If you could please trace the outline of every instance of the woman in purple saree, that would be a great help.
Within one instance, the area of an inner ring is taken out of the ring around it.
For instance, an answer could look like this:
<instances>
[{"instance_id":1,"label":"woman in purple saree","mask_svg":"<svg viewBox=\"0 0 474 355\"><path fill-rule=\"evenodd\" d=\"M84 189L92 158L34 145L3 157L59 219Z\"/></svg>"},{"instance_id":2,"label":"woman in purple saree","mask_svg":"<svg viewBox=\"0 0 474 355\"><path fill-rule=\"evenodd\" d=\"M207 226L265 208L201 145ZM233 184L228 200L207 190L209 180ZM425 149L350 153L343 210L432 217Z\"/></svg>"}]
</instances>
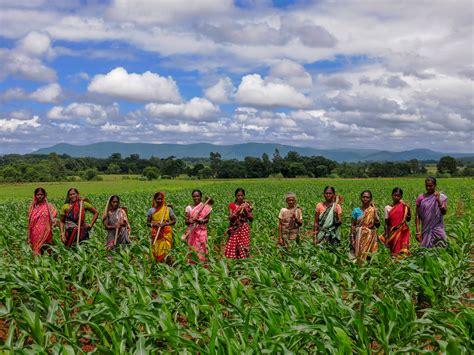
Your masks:
<instances>
[{"instance_id":1,"label":"woman in purple saree","mask_svg":"<svg viewBox=\"0 0 474 355\"><path fill-rule=\"evenodd\" d=\"M416 234L417 240L421 242L421 246L426 248L441 247L445 247L447 244L447 240L443 218L447 211L447 196L443 193L436 190L436 179L432 177L428 177L425 181L425 187L427 192L418 196L416 200Z\"/></svg>"}]
</instances>

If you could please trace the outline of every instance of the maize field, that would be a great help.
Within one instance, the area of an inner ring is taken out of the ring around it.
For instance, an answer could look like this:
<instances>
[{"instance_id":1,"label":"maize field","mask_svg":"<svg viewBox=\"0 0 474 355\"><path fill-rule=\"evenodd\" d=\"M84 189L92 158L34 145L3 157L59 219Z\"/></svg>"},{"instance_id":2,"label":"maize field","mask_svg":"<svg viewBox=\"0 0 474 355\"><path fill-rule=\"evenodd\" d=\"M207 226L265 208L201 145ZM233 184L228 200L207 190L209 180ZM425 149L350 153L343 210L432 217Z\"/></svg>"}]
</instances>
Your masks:
<instances>
[{"instance_id":1,"label":"maize field","mask_svg":"<svg viewBox=\"0 0 474 355\"><path fill-rule=\"evenodd\" d=\"M415 239L414 202L417 195L424 192L423 179L309 180L263 180L207 183L202 189L205 196L212 196L215 202L208 227L210 252L208 265L188 264L186 245L179 238L184 229L184 208L192 202L190 189L177 189L166 194L166 203L172 203L178 222L174 227L173 265L157 264L151 256L149 231L146 226L146 213L151 206L153 191L135 192L117 192L128 209L133 239L129 246L112 253L105 250L106 233L99 219L91 232L91 239L76 249L66 249L59 241L59 229L54 232L55 243L52 254L34 257L26 240L28 198L0 200L0 353L26 352L79 354L88 352L105 353L167 353L171 352L211 354L258 353L442 353L457 354L472 353L474 346L474 317L472 293L473 247L472 229L474 205L473 185L470 179L446 179L438 182L439 187L448 197L448 213L445 218L449 247L441 249L421 249ZM396 185L404 189L404 199L412 206L411 239L411 255L399 261L393 260L384 245L365 265L354 264L348 259L350 215L353 208L360 205L359 193L370 188L381 217L385 205L391 203L391 191ZM243 187L254 207L254 220L251 226L251 259L237 261L224 259L222 248L228 223L227 208L236 187ZM304 235L312 229L315 204L323 200L323 187L332 184L343 197L343 243L336 252L312 244L312 237ZM276 247L279 209L285 206L284 192L295 192L304 217L303 240L287 254ZM108 194L86 195L102 214ZM49 201L60 207L64 200L52 197Z\"/></svg>"}]
</instances>

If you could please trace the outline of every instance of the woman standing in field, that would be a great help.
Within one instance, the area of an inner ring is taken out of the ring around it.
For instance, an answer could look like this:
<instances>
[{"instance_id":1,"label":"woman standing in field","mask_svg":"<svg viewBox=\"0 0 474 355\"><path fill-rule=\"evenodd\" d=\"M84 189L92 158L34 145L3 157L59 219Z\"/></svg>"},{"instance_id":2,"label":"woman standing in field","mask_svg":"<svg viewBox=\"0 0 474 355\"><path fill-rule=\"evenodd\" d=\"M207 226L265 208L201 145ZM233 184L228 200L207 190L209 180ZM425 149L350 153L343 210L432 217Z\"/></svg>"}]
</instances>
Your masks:
<instances>
[{"instance_id":1,"label":"woman standing in field","mask_svg":"<svg viewBox=\"0 0 474 355\"><path fill-rule=\"evenodd\" d=\"M425 182L426 193L419 195L416 201L416 234L417 240L421 242L421 246L426 248L439 247L445 247L447 244L447 240L443 218L447 211L447 196L443 193L436 190L436 179L433 177L428 177Z\"/></svg>"},{"instance_id":2,"label":"woman standing in field","mask_svg":"<svg viewBox=\"0 0 474 355\"><path fill-rule=\"evenodd\" d=\"M370 253L375 253L378 249L378 240L377 229L380 224L380 220L375 206L372 201L372 194L370 190L366 190L361 193L361 198L362 206L354 209L352 213L351 241L356 257L359 261L365 261Z\"/></svg>"},{"instance_id":3,"label":"woman standing in field","mask_svg":"<svg viewBox=\"0 0 474 355\"><path fill-rule=\"evenodd\" d=\"M125 208L120 206L120 198L116 195L112 195L108 200L102 218L102 222L107 232L107 237L106 248L110 250L112 249L116 249L117 245L125 245L131 242L129 238L131 229L129 224L127 212Z\"/></svg>"},{"instance_id":4,"label":"woman standing in field","mask_svg":"<svg viewBox=\"0 0 474 355\"><path fill-rule=\"evenodd\" d=\"M61 240L67 247L71 247L74 243L78 244L83 241L89 239L89 232L95 223L98 217L98 212L95 207L86 200L80 197L79 192L76 188L70 188L67 193L65 202L60 210L60 220ZM93 216L90 224L86 224L85 215L85 211L92 212Z\"/></svg>"},{"instance_id":5,"label":"woman standing in field","mask_svg":"<svg viewBox=\"0 0 474 355\"><path fill-rule=\"evenodd\" d=\"M388 246L393 257L399 254L404 254L408 255L409 253L410 230L407 222L409 222L411 218L411 214L410 207L402 200L403 194L403 190L397 187L392 190L392 197L393 201L391 205L387 205L384 210L385 224L385 231L384 236L386 245Z\"/></svg>"},{"instance_id":6,"label":"woman standing in field","mask_svg":"<svg viewBox=\"0 0 474 355\"><path fill-rule=\"evenodd\" d=\"M152 249L152 253L155 259L159 262L164 262L173 244L172 230L172 226L177 222L172 208L165 204L165 196L163 192L156 192L153 197L152 207L147 214L147 226L151 228Z\"/></svg>"},{"instance_id":7,"label":"woman standing in field","mask_svg":"<svg viewBox=\"0 0 474 355\"><path fill-rule=\"evenodd\" d=\"M201 262L204 262L208 253L207 243L208 239L206 224L208 223L210 214L212 210L211 205L213 201L209 198L203 204L202 199L202 192L196 189L192 191L193 206L190 205L185 208L185 224L187 225L187 229L185 233L182 237L183 240L186 240L191 250L195 252Z\"/></svg>"},{"instance_id":8,"label":"woman standing in field","mask_svg":"<svg viewBox=\"0 0 474 355\"><path fill-rule=\"evenodd\" d=\"M229 204L228 208L230 225L227 231L228 239L225 248L225 257L233 259L239 259L248 258L250 255L250 228L248 222L253 220L252 208L250 204L245 201L245 190L242 188L237 188L235 192L235 201Z\"/></svg>"},{"instance_id":9,"label":"woman standing in field","mask_svg":"<svg viewBox=\"0 0 474 355\"><path fill-rule=\"evenodd\" d=\"M28 241L31 246L33 253L36 255L42 254L47 247L47 244L53 244L52 231L52 227L57 223L56 219L57 211L55 207L46 200L47 195L46 192L42 187L38 187L34 192L33 198L28 210Z\"/></svg>"},{"instance_id":10,"label":"woman standing in field","mask_svg":"<svg viewBox=\"0 0 474 355\"><path fill-rule=\"evenodd\" d=\"M342 209L339 203L340 197L336 195L334 187L330 186L326 186L323 191L324 193L325 202L321 202L316 205L313 233L314 237L314 245L325 241L331 245L338 245L340 242L340 227L342 223Z\"/></svg>"},{"instance_id":11,"label":"woman standing in field","mask_svg":"<svg viewBox=\"0 0 474 355\"><path fill-rule=\"evenodd\" d=\"M284 248L288 250L290 249L290 241L298 241L299 233L299 229L303 223L302 216L301 208L296 205L296 194L289 192L284 196L288 207L280 209L279 218L279 245Z\"/></svg>"}]
</instances>

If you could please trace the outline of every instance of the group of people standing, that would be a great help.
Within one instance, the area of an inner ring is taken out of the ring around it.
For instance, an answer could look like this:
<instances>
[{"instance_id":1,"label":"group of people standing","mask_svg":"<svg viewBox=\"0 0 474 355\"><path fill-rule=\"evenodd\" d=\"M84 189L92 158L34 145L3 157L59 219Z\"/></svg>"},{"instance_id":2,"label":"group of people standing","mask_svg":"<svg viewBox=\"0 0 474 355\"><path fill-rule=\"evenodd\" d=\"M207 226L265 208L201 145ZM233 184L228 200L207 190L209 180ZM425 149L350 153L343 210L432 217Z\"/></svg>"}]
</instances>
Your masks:
<instances>
[{"instance_id":1,"label":"group of people standing","mask_svg":"<svg viewBox=\"0 0 474 355\"><path fill-rule=\"evenodd\" d=\"M367 190L360 193L361 205L353 210L350 237L350 257L355 260L364 261L377 251L380 242L386 245L394 256L409 254L410 242L410 230L408 224L411 218L410 206L403 199L403 190L395 187L392 192L392 203L384 208L385 229L380 236L377 230L381 223L371 192ZM87 199L81 198L78 190L74 188L68 190L66 200L60 210L58 220L56 207L47 201L46 191L40 187L35 190L33 199L29 207L28 239L34 254L41 254L45 251L50 252L49 246L53 243L52 233L54 225L59 225L61 238L66 247L72 247L88 239L90 230L98 219L99 214L97 210ZM436 178L429 177L425 181L426 192L416 198L416 237L423 247L429 248L446 245L446 234L444 228L443 216L447 210L447 197L436 190ZM245 200L245 190L239 187L235 192L235 200L228 205L229 227L226 232L225 257L232 259L241 259L250 257L250 223L253 219L253 209L251 203ZM191 195L193 203L185 208L185 217L186 231L180 238L187 243L191 254L195 254L199 262L205 262L208 253L207 240L207 226L212 211L213 199L207 198L204 202L201 190L193 190ZM165 202L165 193L157 192L153 196L152 205L147 214L147 225L150 229L151 246L153 257L159 262L167 261L168 254L173 245L173 227L176 223L176 217L172 207ZM334 187L328 185L324 190L324 201L316 205L312 234L314 244L325 244L337 247L341 242L342 208L342 197L336 194ZM119 196L113 194L108 200L102 216L102 222L107 232L106 248L110 250L129 243L131 230L127 209L121 206ZM304 237L300 232L303 222L303 216L294 193L286 193L285 198L287 206L279 212L278 245L283 249L288 251ZM87 210L92 214L91 223L86 223L85 214Z\"/></svg>"}]
</instances>

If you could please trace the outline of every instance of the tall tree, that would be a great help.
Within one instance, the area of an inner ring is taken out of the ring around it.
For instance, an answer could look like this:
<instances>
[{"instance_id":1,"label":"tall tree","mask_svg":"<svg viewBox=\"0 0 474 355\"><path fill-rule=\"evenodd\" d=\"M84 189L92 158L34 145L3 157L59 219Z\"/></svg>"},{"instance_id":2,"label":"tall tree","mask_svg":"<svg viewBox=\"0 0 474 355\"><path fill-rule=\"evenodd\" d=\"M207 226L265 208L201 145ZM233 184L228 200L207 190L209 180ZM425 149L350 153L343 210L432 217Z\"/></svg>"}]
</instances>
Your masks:
<instances>
[{"instance_id":1,"label":"tall tree","mask_svg":"<svg viewBox=\"0 0 474 355\"><path fill-rule=\"evenodd\" d=\"M443 173L447 173L454 174L457 170L458 164L455 158L454 158L450 156L443 156L439 161L437 165L438 172Z\"/></svg>"}]
</instances>

